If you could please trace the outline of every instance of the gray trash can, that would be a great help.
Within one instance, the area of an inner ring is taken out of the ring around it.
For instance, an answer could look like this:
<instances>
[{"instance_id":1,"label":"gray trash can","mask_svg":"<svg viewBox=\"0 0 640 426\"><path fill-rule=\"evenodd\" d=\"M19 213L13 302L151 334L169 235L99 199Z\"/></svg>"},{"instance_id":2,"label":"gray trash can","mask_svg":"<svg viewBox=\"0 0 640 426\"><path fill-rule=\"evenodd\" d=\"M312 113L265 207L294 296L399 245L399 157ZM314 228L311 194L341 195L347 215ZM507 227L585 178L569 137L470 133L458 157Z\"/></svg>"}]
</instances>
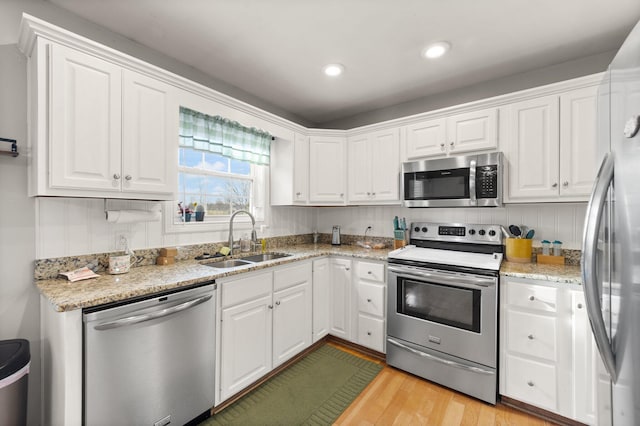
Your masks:
<instances>
[{"instance_id":1,"label":"gray trash can","mask_svg":"<svg viewBox=\"0 0 640 426\"><path fill-rule=\"evenodd\" d=\"M30 356L29 343L26 339L0 340L0 425L26 425L28 382L28 377L30 362Z\"/></svg>"}]
</instances>

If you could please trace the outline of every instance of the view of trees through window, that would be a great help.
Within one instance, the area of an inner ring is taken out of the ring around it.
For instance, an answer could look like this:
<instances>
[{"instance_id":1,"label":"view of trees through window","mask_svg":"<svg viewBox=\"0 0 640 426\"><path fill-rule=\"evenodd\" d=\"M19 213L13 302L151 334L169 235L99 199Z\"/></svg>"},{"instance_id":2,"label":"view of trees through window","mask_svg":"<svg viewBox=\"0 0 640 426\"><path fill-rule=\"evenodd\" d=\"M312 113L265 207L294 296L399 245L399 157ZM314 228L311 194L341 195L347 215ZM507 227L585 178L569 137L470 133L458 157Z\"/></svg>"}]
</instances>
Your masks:
<instances>
[{"instance_id":1,"label":"view of trees through window","mask_svg":"<svg viewBox=\"0 0 640 426\"><path fill-rule=\"evenodd\" d=\"M204 220L208 221L227 217L236 211L242 209L251 211L252 193L254 180L252 166L249 162L231 159L218 154L181 147L179 151L179 179L178 188L179 204L176 209L181 221L185 219L185 214L191 213L193 216L196 212L204 210Z\"/></svg>"}]
</instances>

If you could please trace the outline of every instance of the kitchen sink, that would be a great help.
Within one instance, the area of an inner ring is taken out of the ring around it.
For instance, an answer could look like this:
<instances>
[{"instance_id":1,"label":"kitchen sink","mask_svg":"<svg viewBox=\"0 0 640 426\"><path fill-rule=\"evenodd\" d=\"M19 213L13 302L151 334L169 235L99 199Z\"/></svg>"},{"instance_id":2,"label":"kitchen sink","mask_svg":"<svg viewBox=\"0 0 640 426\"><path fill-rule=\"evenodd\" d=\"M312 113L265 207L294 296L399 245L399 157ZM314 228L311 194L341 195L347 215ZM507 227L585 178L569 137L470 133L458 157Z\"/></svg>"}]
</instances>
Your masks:
<instances>
[{"instance_id":1,"label":"kitchen sink","mask_svg":"<svg viewBox=\"0 0 640 426\"><path fill-rule=\"evenodd\" d=\"M227 268L231 268L248 265L252 264L253 262L237 259L227 260L219 261L215 262L205 263L203 265L215 268L225 269Z\"/></svg>"},{"instance_id":2,"label":"kitchen sink","mask_svg":"<svg viewBox=\"0 0 640 426\"><path fill-rule=\"evenodd\" d=\"M291 254L281 253L261 253L263 254L258 254L245 257L241 259L245 261L256 262L260 262L277 259L285 257L291 256Z\"/></svg>"}]
</instances>

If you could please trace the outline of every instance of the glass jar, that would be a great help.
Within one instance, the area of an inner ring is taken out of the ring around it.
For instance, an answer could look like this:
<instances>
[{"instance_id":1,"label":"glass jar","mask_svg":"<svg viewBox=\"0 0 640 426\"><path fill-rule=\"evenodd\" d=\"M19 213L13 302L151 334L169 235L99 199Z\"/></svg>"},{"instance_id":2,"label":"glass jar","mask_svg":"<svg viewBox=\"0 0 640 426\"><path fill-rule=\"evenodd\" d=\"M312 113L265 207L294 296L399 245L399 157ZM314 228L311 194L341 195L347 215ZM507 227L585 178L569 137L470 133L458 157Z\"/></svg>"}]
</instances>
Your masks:
<instances>
[{"instance_id":1,"label":"glass jar","mask_svg":"<svg viewBox=\"0 0 640 426\"><path fill-rule=\"evenodd\" d=\"M243 235L240 240L240 248L241 252L249 252L251 248L251 243L247 235Z\"/></svg>"},{"instance_id":2,"label":"glass jar","mask_svg":"<svg viewBox=\"0 0 640 426\"><path fill-rule=\"evenodd\" d=\"M562 254L562 242L557 240L556 239L553 243L553 255L556 256L561 256Z\"/></svg>"},{"instance_id":3,"label":"glass jar","mask_svg":"<svg viewBox=\"0 0 640 426\"><path fill-rule=\"evenodd\" d=\"M550 255L550 245L551 245L550 241L546 240L542 240L541 242L542 246L542 254L545 255Z\"/></svg>"}]
</instances>

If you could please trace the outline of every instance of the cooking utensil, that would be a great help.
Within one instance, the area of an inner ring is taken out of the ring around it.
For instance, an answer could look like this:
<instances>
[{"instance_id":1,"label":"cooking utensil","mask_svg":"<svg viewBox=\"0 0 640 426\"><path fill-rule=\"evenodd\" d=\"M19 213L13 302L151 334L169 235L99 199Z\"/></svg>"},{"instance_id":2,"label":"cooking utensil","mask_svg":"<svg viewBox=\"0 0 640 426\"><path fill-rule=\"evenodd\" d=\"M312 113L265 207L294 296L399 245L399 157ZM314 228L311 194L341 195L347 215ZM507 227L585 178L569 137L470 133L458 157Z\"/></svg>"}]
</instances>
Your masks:
<instances>
[{"instance_id":1,"label":"cooking utensil","mask_svg":"<svg viewBox=\"0 0 640 426\"><path fill-rule=\"evenodd\" d=\"M535 230L533 229L529 229L525 236L526 239L531 239L533 238L535 234Z\"/></svg>"},{"instance_id":2,"label":"cooking utensil","mask_svg":"<svg viewBox=\"0 0 640 426\"><path fill-rule=\"evenodd\" d=\"M514 238L520 238L521 234L521 231L519 227L515 225L510 225L509 228L510 233L512 234Z\"/></svg>"},{"instance_id":3,"label":"cooking utensil","mask_svg":"<svg viewBox=\"0 0 640 426\"><path fill-rule=\"evenodd\" d=\"M511 238L511 234L506 230L504 226L500 226L500 228L505 238Z\"/></svg>"}]
</instances>

